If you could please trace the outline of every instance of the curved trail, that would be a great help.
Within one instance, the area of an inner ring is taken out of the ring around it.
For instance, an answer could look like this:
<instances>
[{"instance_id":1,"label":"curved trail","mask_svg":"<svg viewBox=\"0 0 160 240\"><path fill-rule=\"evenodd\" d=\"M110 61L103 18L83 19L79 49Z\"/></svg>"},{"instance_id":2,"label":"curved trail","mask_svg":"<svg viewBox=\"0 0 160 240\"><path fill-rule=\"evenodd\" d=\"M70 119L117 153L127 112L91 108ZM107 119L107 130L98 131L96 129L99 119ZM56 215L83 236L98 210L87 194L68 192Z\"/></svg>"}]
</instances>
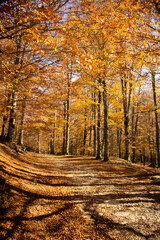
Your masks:
<instances>
[{"instance_id":1,"label":"curved trail","mask_svg":"<svg viewBox=\"0 0 160 240\"><path fill-rule=\"evenodd\" d=\"M102 232L107 232L108 236L112 236L116 239L160 239L160 185L153 182L154 174L140 166L134 166L122 160L117 161L114 159L110 163L106 163L90 158L78 157L72 157L70 158L66 157L57 161L58 166L65 174L65 175L73 180L74 185L72 189L74 196L74 200L82 204L81 206L88 218L96 224L100 228Z\"/></svg>"},{"instance_id":2,"label":"curved trail","mask_svg":"<svg viewBox=\"0 0 160 240\"><path fill-rule=\"evenodd\" d=\"M17 159L13 156L9 159L3 158L2 163L3 167L2 174L7 180L8 189L12 189L8 192L9 205L2 208L3 212L1 219L1 225L2 235L0 239L33 239L37 240L42 239L50 240L55 239L72 239L76 240L83 239L114 239L121 240L152 239L156 240L160 239L160 189L158 177L159 173L154 170L140 166L131 165L122 160L113 159L108 163L96 160L90 157L81 157L42 155L30 153L25 155L20 155Z\"/></svg>"}]
</instances>

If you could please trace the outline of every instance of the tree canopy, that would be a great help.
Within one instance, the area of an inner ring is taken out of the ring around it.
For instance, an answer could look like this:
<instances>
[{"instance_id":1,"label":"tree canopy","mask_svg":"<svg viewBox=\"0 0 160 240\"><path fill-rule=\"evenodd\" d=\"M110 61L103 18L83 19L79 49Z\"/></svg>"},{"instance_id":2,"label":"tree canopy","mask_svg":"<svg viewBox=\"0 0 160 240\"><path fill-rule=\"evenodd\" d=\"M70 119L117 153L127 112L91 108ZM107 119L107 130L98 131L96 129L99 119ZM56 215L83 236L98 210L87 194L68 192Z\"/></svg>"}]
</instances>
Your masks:
<instances>
[{"instance_id":1,"label":"tree canopy","mask_svg":"<svg viewBox=\"0 0 160 240\"><path fill-rule=\"evenodd\" d=\"M148 162L153 166L160 166L160 83L159 79L160 61L160 5L158 0L122 0L99 0L79 0L75 1L63 0L54 1L50 0L31 0L27 1L17 0L13 1L8 0L0 2L0 82L1 116L0 121L1 125L1 140L12 141L24 145L33 151L69 154L88 154L109 161L109 154L134 162Z\"/></svg>"}]
</instances>

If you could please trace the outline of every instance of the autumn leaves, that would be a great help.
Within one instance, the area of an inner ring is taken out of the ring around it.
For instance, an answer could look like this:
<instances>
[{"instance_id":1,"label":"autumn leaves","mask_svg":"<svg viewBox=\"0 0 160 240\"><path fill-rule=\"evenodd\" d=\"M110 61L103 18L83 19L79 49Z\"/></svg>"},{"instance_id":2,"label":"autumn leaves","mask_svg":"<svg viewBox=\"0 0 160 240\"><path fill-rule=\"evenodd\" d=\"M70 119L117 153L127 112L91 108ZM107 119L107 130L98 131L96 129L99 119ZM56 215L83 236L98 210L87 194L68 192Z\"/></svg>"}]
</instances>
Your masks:
<instances>
[{"instance_id":1,"label":"autumn leaves","mask_svg":"<svg viewBox=\"0 0 160 240\"><path fill-rule=\"evenodd\" d=\"M159 54L158 50L159 40L159 17L155 5L144 0L143 4L138 1L85 1L81 0L72 2L66 1L61 1L56 5L50 1L40 2L38 6L31 1L13 7L10 2L6 6L2 23L3 27L1 34L1 54L3 58L1 65L1 94L3 103L2 110L3 114L2 125L9 131L8 125L12 118L13 135L12 140L24 128L24 143L29 144L29 136L33 134L27 129L33 129L39 137L39 131L44 129L51 136L47 140L48 148L54 152L62 152L66 154L90 154L108 161L110 155L115 155L129 160L136 161L147 159L154 165L160 164L159 148L159 124L158 101L159 97L158 82ZM150 138L148 138L148 132L143 125L146 115L150 120L146 124L150 131ZM145 89L149 99L149 106L144 99ZM11 84L13 93L9 96L9 84ZM146 105L145 114L141 110ZM6 134L2 129L2 135L6 136ZM150 105L154 106L151 111ZM7 49L4 48L7 43ZM52 117L56 115L56 119Z\"/></svg>"}]
</instances>

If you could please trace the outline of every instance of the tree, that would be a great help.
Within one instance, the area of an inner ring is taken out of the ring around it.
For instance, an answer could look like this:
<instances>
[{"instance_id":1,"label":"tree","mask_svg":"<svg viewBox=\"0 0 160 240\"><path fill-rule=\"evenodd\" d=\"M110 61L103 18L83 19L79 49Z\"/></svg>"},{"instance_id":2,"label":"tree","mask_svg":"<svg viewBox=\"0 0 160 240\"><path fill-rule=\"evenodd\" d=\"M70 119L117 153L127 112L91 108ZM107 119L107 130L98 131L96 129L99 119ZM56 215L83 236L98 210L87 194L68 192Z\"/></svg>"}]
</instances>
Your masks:
<instances>
[{"instance_id":1,"label":"tree","mask_svg":"<svg viewBox=\"0 0 160 240\"><path fill-rule=\"evenodd\" d=\"M18 3L15 1L9 1L4 1L4 2L1 6L1 10L3 17L2 25L1 26L0 39L2 43L5 41L9 47L12 43L14 47L6 49L3 47L2 51L4 60L4 64L2 65L2 69L5 77L6 68L7 70L8 79L10 79L12 87L12 91L7 102L10 102L10 113L8 131L8 133L4 133L4 129L7 129L6 124L8 120L6 119L7 115L2 119L4 119L2 135L7 134L8 141L13 141L15 138L16 112L18 97L21 83L25 81L32 78L35 74L35 69L39 69L40 72L46 65L46 58L42 49L43 48L44 38L48 37L48 31L53 31L56 29L51 28L51 24L56 26L58 20L57 16L59 11L69 0L61 1L61 0L56 3L51 1L18 1ZM31 58L28 57L30 53ZM9 66L9 62L11 63ZM47 41L48 44L48 38Z\"/></svg>"},{"instance_id":2,"label":"tree","mask_svg":"<svg viewBox=\"0 0 160 240\"><path fill-rule=\"evenodd\" d=\"M156 145L157 155L158 163L158 167L160 167L160 136L159 132L160 130L159 126L158 111L157 113L158 109L157 97L156 84L156 76L155 69L151 68L152 83L153 97L154 104L155 110L154 108L155 116L155 120L156 136Z\"/></svg>"}]
</instances>

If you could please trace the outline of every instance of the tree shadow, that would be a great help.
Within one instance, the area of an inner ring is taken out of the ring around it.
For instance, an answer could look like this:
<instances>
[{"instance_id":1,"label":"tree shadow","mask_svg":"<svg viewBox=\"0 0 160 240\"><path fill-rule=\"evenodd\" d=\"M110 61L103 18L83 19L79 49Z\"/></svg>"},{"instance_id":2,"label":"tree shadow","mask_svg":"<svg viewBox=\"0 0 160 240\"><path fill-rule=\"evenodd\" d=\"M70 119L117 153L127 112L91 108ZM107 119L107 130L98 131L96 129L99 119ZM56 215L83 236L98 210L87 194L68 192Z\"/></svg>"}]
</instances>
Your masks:
<instances>
[{"instance_id":1,"label":"tree shadow","mask_svg":"<svg viewBox=\"0 0 160 240\"><path fill-rule=\"evenodd\" d=\"M125 224L118 223L110 219L100 215L95 209L91 211L90 208L91 204L92 206L92 201L90 204L88 201L88 206L84 209L89 212L91 217L94 221L98 231L100 232L102 236L107 237L109 236L106 234L106 230L110 231L116 229L120 231L118 232L121 232L125 230L129 231L130 233L140 237L146 238L147 239L153 236L154 236L154 234L150 234L146 235L142 234L141 232L136 230L132 227L130 227Z\"/></svg>"},{"instance_id":2,"label":"tree shadow","mask_svg":"<svg viewBox=\"0 0 160 240\"><path fill-rule=\"evenodd\" d=\"M39 214L35 216L33 216L27 217L26 214L29 207L30 206L34 206L36 201L40 199L42 200L40 195L38 194L34 194L25 191L26 195L21 189L14 188L13 186L7 184L7 188L12 187L10 188L18 193L24 199L25 199L22 203L20 207L20 211L17 215L15 210L15 215L11 214L12 215L8 214L12 209L12 204L10 204L10 206L5 209L5 206L6 202L4 202L0 208L1 211L0 222L1 223L0 230L2 234L0 234L0 238L1 240L5 240L14 238L14 234L16 233L17 235L17 239L24 239L23 234L29 229L25 229L26 222L35 221L37 222L40 221L51 218L52 216L59 215L65 211L72 208L73 207L73 203L63 202L65 203L60 206L59 206L57 210L51 212L46 214ZM63 224L61 220L54 228L55 229L49 229L52 230L57 231L61 228ZM11 190L8 197L8 201L11 201L11 199L15 193L13 194ZM7 225L4 225L4 223L9 223L10 227L8 229ZM36 238L36 232L33 232ZM21 201L21 197L20 196L20 201ZM48 199L47 197L46 195L46 199ZM18 192L16 191L19 190Z\"/></svg>"},{"instance_id":3,"label":"tree shadow","mask_svg":"<svg viewBox=\"0 0 160 240\"><path fill-rule=\"evenodd\" d=\"M3 201L10 201L13 193L18 195L25 199L21 207L21 211L17 214L13 216L8 216L8 212L10 211L10 207L3 205L1 213L0 221L12 223L10 228L6 228L3 224L0 228L1 232L7 231L5 235L0 238L3 240L13 237L16 231L19 232L19 227L23 225L19 240L24 239L23 236L26 230L25 226L23 222L34 221L43 221L60 214L72 208L74 204L84 204L84 209L91 217L95 223L100 234L107 239L113 239L107 234L107 230L118 229L119 231L126 230L141 237L149 238L152 235L143 235L140 231L136 231L134 228L115 222L110 219L100 215L94 208L94 204L98 205L110 201L110 205L123 204L123 206L129 204L131 206L140 202L160 203L160 195L159 190L154 191L149 191L151 185L155 186L159 185L159 182L141 182L139 181L154 177L157 174L147 173L139 174L134 170L127 168L127 175L125 170L117 170L113 167L109 169L105 168L103 164L95 163L93 166L92 159L89 159L89 164L84 163L79 166L80 158L76 162L73 157L69 160L70 164L66 166L60 166L59 169L70 174L71 173L76 176L74 182L74 178L61 176L52 176L48 175L50 169L52 169L50 163L46 164L39 161L30 164L36 169L46 170L45 174L35 173L21 169L14 168L19 172L15 173L2 169L3 173L7 174L14 178L18 183L19 179L24 180L29 183L33 182L33 179L36 178L36 184L43 184L44 188L47 186L53 187L53 192L44 193L40 193L41 185L37 186L36 190L31 188L31 190L23 189L22 187L14 186L10 183L5 184L8 191L8 199ZM46 214L40 214L36 216L26 217L26 213L29 206L33 206L37 200L46 201L44 200L50 201L53 203L60 202L61 204L58 209ZM83 192L76 192L60 195L54 195L54 186L67 187L84 187ZM85 192L85 187L88 188L94 186L107 187L113 185L116 189L113 188L112 192L102 191L99 195L98 191L89 193ZM63 221L59 221L55 224L50 223L47 227L48 232L53 232L60 231L63 226ZM92 179L93 170L96 174L93 179L99 182L89 182L88 180ZM79 178L79 171L81 171L84 175ZM26 160L25 163L29 164L31 160ZM143 193L141 186L146 187ZM78 166L72 165L74 161ZM125 194L126 187L129 192ZM91 172L87 171L91 166ZM56 184L56 180L60 180L60 182ZM131 176L133 178L131 183L130 180ZM135 193L133 190L133 185L135 188ZM88 165L88 169L84 168ZM53 167L54 171L57 168ZM134 179L138 182L133 182ZM123 181L125 177L126 182ZM99 225L103 225L103 228ZM68 156L66 156L67 160Z\"/></svg>"}]
</instances>

